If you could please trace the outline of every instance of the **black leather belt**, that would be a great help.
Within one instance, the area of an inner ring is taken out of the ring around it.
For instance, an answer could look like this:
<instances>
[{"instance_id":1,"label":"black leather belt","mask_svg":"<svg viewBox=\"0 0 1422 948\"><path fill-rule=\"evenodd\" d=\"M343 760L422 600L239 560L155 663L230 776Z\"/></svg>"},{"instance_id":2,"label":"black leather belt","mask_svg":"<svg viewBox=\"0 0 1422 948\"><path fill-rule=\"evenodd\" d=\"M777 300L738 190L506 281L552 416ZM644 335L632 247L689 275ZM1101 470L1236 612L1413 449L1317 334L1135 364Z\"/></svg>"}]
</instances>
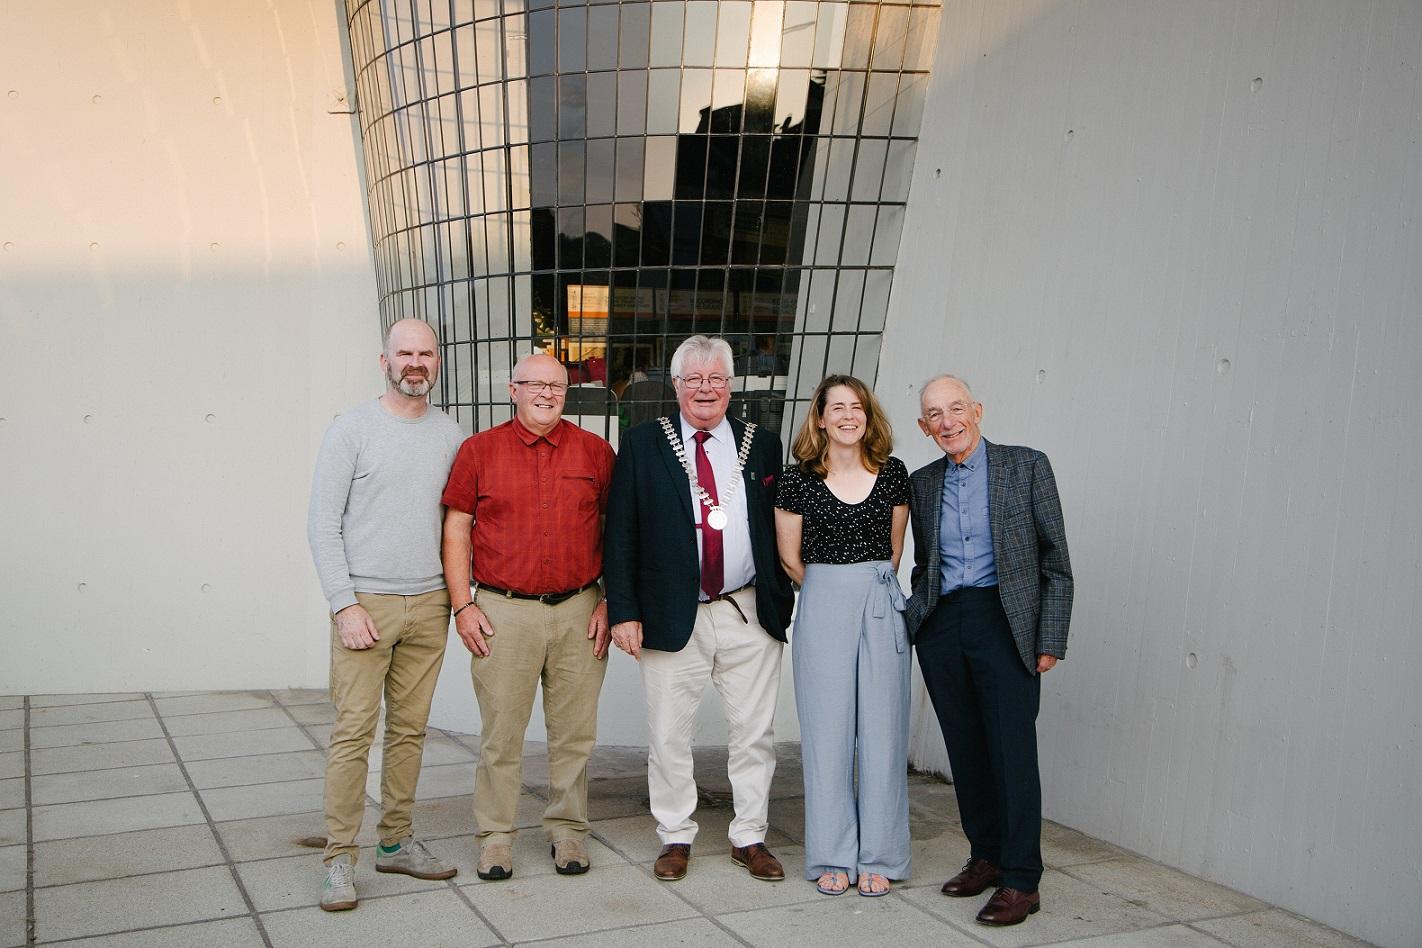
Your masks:
<instances>
[{"instance_id":1,"label":"black leather belt","mask_svg":"<svg viewBox=\"0 0 1422 948\"><path fill-rule=\"evenodd\" d=\"M529 601L535 601L545 604L553 605L561 603L589 589L596 588L598 583L592 582L578 588L561 592L537 594L525 593L503 589L482 583L478 585L478 591L486 591L492 594L510 599Z\"/></svg>"}]
</instances>

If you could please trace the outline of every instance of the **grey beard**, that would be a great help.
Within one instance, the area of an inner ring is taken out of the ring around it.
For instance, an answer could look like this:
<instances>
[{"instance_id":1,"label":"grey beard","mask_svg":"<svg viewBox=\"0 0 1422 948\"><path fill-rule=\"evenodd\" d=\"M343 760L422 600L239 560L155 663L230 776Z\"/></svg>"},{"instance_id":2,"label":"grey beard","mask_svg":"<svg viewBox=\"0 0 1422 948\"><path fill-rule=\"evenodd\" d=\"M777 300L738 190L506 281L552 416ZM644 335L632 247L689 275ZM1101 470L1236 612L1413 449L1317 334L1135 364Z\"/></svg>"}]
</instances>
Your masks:
<instances>
[{"instance_id":1,"label":"grey beard","mask_svg":"<svg viewBox=\"0 0 1422 948\"><path fill-rule=\"evenodd\" d=\"M424 378L409 377L401 379L396 386L402 394L411 397L421 397L427 395L431 388L431 380Z\"/></svg>"}]
</instances>

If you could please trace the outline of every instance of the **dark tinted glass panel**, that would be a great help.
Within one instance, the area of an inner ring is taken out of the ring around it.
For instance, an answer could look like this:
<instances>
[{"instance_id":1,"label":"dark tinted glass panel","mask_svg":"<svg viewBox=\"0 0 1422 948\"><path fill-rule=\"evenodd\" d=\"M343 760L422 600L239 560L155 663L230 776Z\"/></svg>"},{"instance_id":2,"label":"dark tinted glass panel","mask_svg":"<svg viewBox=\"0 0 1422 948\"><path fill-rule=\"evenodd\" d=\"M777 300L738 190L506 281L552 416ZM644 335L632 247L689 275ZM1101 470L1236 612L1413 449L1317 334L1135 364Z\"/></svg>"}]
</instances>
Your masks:
<instances>
[{"instance_id":1,"label":"dark tinted glass panel","mask_svg":"<svg viewBox=\"0 0 1422 948\"><path fill-rule=\"evenodd\" d=\"M615 139L601 139L587 142L586 182L586 200L590 203L612 202L614 195L615 160Z\"/></svg>"},{"instance_id":2,"label":"dark tinted glass panel","mask_svg":"<svg viewBox=\"0 0 1422 948\"><path fill-rule=\"evenodd\" d=\"M558 66L561 73L583 71L586 67L587 25L587 11L582 8L574 7L560 10L558 14Z\"/></svg>"},{"instance_id":3,"label":"dark tinted glass panel","mask_svg":"<svg viewBox=\"0 0 1422 948\"><path fill-rule=\"evenodd\" d=\"M764 206L761 202L743 200L736 202L731 254L732 264L753 265L758 261L760 237L763 229L763 210Z\"/></svg>"},{"instance_id":4,"label":"dark tinted glass panel","mask_svg":"<svg viewBox=\"0 0 1422 948\"><path fill-rule=\"evenodd\" d=\"M587 30L587 68L590 71L617 69L618 47L618 9L616 5L593 7L588 11Z\"/></svg>"},{"instance_id":5,"label":"dark tinted glass panel","mask_svg":"<svg viewBox=\"0 0 1422 948\"><path fill-rule=\"evenodd\" d=\"M561 142L558 146L558 188L559 204L564 205L581 203L584 197L585 143L579 142Z\"/></svg>"},{"instance_id":6,"label":"dark tinted glass panel","mask_svg":"<svg viewBox=\"0 0 1422 948\"><path fill-rule=\"evenodd\" d=\"M701 246L699 262L704 265L716 265L728 263L729 258L729 248L732 232L733 204L728 201L709 201L704 205L703 212Z\"/></svg>"},{"instance_id":7,"label":"dark tinted glass panel","mask_svg":"<svg viewBox=\"0 0 1422 948\"><path fill-rule=\"evenodd\" d=\"M643 195L644 139L639 138L625 138L616 140L616 165L615 196L619 202L640 201Z\"/></svg>"},{"instance_id":8,"label":"dark tinted glass panel","mask_svg":"<svg viewBox=\"0 0 1422 948\"><path fill-rule=\"evenodd\" d=\"M636 267L639 263L641 215L639 204L617 204L614 210L613 223L613 265L619 267Z\"/></svg>"},{"instance_id":9,"label":"dark tinted glass panel","mask_svg":"<svg viewBox=\"0 0 1422 948\"><path fill-rule=\"evenodd\" d=\"M586 98L587 94L586 77L581 75L564 75L558 78L558 137L563 140L586 138L587 133Z\"/></svg>"},{"instance_id":10,"label":"dark tinted glass panel","mask_svg":"<svg viewBox=\"0 0 1422 948\"><path fill-rule=\"evenodd\" d=\"M756 136L745 136L740 139L740 165L737 186L738 197L749 198L758 198L764 196L765 192L770 153L771 142L768 137Z\"/></svg>"},{"instance_id":11,"label":"dark tinted glass panel","mask_svg":"<svg viewBox=\"0 0 1422 948\"><path fill-rule=\"evenodd\" d=\"M659 201L645 203L642 208L642 266L665 266L670 263L671 251L672 201Z\"/></svg>"},{"instance_id":12,"label":"dark tinted glass panel","mask_svg":"<svg viewBox=\"0 0 1422 948\"><path fill-rule=\"evenodd\" d=\"M556 144L551 143L530 145L531 157L531 176L530 187L532 206L537 207L550 206L557 203L558 157Z\"/></svg>"},{"instance_id":13,"label":"dark tinted glass panel","mask_svg":"<svg viewBox=\"0 0 1422 948\"><path fill-rule=\"evenodd\" d=\"M528 40L526 45L529 67L529 75L534 76L553 73L556 68L557 37L556 32L556 14L552 11L530 13L527 18L528 26Z\"/></svg>"},{"instance_id":14,"label":"dark tinted glass panel","mask_svg":"<svg viewBox=\"0 0 1422 948\"><path fill-rule=\"evenodd\" d=\"M580 206L572 208L560 208L558 212L558 266L560 270L580 269L583 265L583 249L585 209Z\"/></svg>"},{"instance_id":15,"label":"dark tinted glass panel","mask_svg":"<svg viewBox=\"0 0 1422 948\"><path fill-rule=\"evenodd\" d=\"M557 82L552 76L530 79L528 108L530 141L537 142L554 140L557 132Z\"/></svg>"},{"instance_id":16,"label":"dark tinted glass panel","mask_svg":"<svg viewBox=\"0 0 1422 948\"><path fill-rule=\"evenodd\" d=\"M651 4L639 3L630 3L620 6L620 34L618 39L619 53L619 65L622 69L643 67L647 66L650 32Z\"/></svg>"},{"instance_id":17,"label":"dark tinted glass panel","mask_svg":"<svg viewBox=\"0 0 1422 948\"><path fill-rule=\"evenodd\" d=\"M693 201L679 201L675 203L672 261L673 265L694 265L698 262L701 231L702 203Z\"/></svg>"},{"instance_id":18,"label":"dark tinted glass panel","mask_svg":"<svg viewBox=\"0 0 1422 948\"><path fill-rule=\"evenodd\" d=\"M707 150L707 139L699 136L684 136L680 137L677 143L675 187L675 196L679 199L700 199L705 195L705 174Z\"/></svg>"},{"instance_id":19,"label":"dark tinted glass panel","mask_svg":"<svg viewBox=\"0 0 1422 948\"><path fill-rule=\"evenodd\" d=\"M611 204L588 205L585 222L584 267L610 267L612 263L613 209Z\"/></svg>"},{"instance_id":20,"label":"dark tinted glass panel","mask_svg":"<svg viewBox=\"0 0 1422 948\"><path fill-rule=\"evenodd\" d=\"M707 175L706 198L729 198L736 195L737 163L740 141L738 136L722 135L714 135L709 138L707 145Z\"/></svg>"},{"instance_id":21,"label":"dark tinted glass panel","mask_svg":"<svg viewBox=\"0 0 1422 948\"><path fill-rule=\"evenodd\" d=\"M588 75L586 89L587 135L591 138L616 135L617 84L617 77L614 72Z\"/></svg>"}]
</instances>

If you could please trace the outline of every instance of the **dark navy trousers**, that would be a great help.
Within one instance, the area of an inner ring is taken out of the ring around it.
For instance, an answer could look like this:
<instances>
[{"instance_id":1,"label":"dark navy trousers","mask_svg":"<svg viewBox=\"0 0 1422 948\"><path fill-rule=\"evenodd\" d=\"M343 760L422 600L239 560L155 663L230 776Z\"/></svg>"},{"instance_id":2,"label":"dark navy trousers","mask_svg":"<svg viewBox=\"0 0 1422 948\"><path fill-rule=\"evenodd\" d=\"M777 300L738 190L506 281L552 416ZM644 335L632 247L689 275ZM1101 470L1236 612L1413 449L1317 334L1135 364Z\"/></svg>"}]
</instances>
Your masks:
<instances>
[{"instance_id":1,"label":"dark navy trousers","mask_svg":"<svg viewBox=\"0 0 1422 948\"><path fill-rule=\"evenodd\" d=\"M1002 868L1002 885L1026 892L1036 892L1043 870L1040 845L1041 823L1041 795L1035 724L1040 702L1040 677L1026 668L1015 644L997 587L959 589L942 599L923 622L915 639L922 674L945 740L963 828L974 858L986 859Z\"/></svg>"}]
</instances>

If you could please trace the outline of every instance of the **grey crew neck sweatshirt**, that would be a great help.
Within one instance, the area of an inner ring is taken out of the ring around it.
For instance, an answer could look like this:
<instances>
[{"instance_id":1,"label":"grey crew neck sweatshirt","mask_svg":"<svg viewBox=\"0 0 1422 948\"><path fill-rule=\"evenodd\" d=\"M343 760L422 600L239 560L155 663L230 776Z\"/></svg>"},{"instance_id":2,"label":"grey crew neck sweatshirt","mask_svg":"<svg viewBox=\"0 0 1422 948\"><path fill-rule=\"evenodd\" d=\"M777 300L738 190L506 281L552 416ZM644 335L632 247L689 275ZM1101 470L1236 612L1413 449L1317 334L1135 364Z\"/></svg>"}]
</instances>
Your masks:
<instances>
[{"instance_id":1,"label":"grey crew neck sweatshirt","mask_svg":"<svg viewBox=\"0 0 1422 948\"><path fill-rule=\"evenodd\" d=\"M451 465L465 436L458 424L432 405L420 419L405 419L389 414L375 398L339 416L328 428L317 458L308 516L308 537L321 586L333 613L356 603L355 591L413 596L445 587L440 554L443 511L441 498Z\"/></svg>"}]
</instances>

